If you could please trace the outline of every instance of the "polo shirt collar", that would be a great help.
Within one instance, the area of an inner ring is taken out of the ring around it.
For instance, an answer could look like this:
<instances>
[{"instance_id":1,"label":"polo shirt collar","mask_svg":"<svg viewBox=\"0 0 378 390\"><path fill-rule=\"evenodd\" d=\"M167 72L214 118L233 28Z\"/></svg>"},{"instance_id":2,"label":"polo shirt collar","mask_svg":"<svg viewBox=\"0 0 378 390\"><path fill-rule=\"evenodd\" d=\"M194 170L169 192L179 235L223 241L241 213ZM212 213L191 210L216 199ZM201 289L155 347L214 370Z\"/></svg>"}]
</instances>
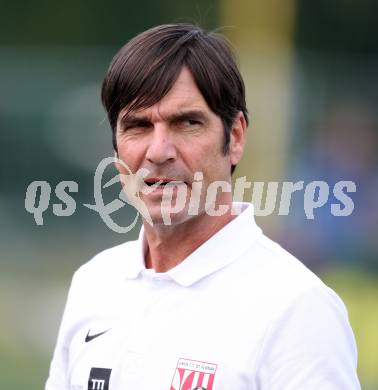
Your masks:
<instances>
[{"instance_id":1,"label":"polo shirt collar","mask_svg":"<svg viewBox=\"0 0 378 390\"><path fill-rule=\"evenodd\" d=\"M189 286L209 275L223 268L237 259L250 247L256 237L261 234L261 230L256 224L254 218L254 210L252 204L241 202L234 202L232 207L240 212L237 216L198 248L179 264L165 273L156 273L152 270L146 270L144 259L144 255L146 246L143 226L140 232L135 255L132 260L130 259L126 277L133 279L137 278L141 273L145 275L153 276L160 279L170 279L185 287Z\"/></svg>"}]
</instances>

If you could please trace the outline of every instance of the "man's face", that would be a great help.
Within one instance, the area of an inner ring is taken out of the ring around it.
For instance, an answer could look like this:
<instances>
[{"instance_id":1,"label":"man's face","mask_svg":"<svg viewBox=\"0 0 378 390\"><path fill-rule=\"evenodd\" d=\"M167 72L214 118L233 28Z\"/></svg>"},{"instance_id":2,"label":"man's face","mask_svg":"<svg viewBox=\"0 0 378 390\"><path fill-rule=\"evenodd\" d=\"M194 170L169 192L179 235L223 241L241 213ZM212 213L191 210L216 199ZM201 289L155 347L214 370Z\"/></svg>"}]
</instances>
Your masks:
<instances>
[{"instance_id":1,"label":"man's face","mask_svg":"<svg viewBox=\"0 0 378 390\"><path fill-rule=\"evenodd\" d=\"M128 113L123 109L118 116L116 134L118 156L130 169L134 173L143 168L149 171L145 179L140 197L147 209L154 224L163 224L162 211L162 200L168 193L172 199L171 206L181 211L171 214L171 224L182 223L190 219L204 217L207 191L210 184L215 181L230 182L230 174L231 164L237 164L241 158L244 141L245 117L239 115L231 132L230 151L226 156L222 151L224 137L222 121L209 107L196 85L190 71L184 67L170 91L163 99L151 107ZM200 197L193 188L194 176L195 172L201 172L203 176ZM231 195L218 190L217 204L230 205ZM198 208L197 215L189 215L188 209L191 196L197 198ZM116 164L121 174L129 173L122 165ZM159 181L172 184L165 184L152 188L152 184ZM185 194L184 199L178 194ZM176 203L182 202L182 207Z\"/></svg>"}]
</instances>

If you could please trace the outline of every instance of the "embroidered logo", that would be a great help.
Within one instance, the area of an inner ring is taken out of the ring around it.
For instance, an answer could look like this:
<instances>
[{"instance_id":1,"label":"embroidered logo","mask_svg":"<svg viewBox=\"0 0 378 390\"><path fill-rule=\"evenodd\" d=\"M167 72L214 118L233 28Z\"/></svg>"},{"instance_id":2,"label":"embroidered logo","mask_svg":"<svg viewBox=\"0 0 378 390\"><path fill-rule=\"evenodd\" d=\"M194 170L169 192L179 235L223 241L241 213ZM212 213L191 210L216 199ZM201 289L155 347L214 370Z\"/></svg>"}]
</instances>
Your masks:
<instances>
[{"instance_id":1,"label":"embroidered logo","mask_svg":"<svg viewBox=\"0 0 378 390\"><path fill-rule=\"evenodd\" d=\"M169 390L212 390L217 366L216 364L209 363L180 358L178 361L177 365L171 386Z\"/></svg>"},{"instance_id":2,"label":"embroidered logo","mask_svg":"<svg viewBox=\"0 0 378 390\"><path fill-rule=\"evenodd\" d=\"M88 330L88 332L86 336L85 341L86 343L104 334L110 330L108 329L109 330L102 331L102 332L90 335L90 330Z\"/></svg>"}]
</instances>

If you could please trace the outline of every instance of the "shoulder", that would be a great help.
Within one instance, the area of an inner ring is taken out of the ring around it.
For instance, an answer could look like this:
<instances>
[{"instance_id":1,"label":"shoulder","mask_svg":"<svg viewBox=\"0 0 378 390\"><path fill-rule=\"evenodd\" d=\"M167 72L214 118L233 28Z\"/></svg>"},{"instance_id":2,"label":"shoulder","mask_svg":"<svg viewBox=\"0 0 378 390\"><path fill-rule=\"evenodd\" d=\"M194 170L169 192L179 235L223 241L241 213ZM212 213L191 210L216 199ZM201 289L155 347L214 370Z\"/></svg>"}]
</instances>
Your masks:
<instances>
[{"instance_id":1,"label":"shoulder","mask_svg":"<svg viewBox=\"0 0 378 390\"><path fill-rule=\"evenodd\" d=\"M260 256L266 267L264 275L269 275L268 286L263 290L270 309L271 317L265 332L258 356L255 361L257 373L269 389L280 389L284 383L296 383L295 388L318 389L324 384L326 388L343 389L359 389L358 379L356 375L357 351L353 332L350 325L347 311L344 304L337 294L308 269L297 259L282 248L264 236L258 243ZM285 370L272 370L272 367L285 367Z\"/></svg>"},{"instance_id":2,"label":"shoulder","mask_svg":"<svg viewBox=\"0 0 378 390\"><path fill-rule=\"evenodd\" d=\"M346 313L344 304L334 291L327 286L321 279L310 270L299 260L284 249L278 244L262 234L252 243L252 244L239 260L235 262L236 269L240 276L238 282L242 281L242 288L246 291L250 292L249 297L257 295L268 309L272 316L279 315L300 301L312 300L315 295L318 305L337 306L339 310Z\"/></svg>"},{"instance_id":3,"label":"shoulder","mask_svg":"<svg viewBox=\"0 0 378 390\"><path fill-rule=\"evenodd\" d=\"M319 389L319 382L330 384L335 388L359 388L356 372L357 351L354 336L349 323L348 314L344 304L337 294L301 262L276 243L262 234L251 246L240 261L243 271L243 277L250 282L244 284L245 290L249 290L248 302L252 300L258 302L255 306L258 310L258 321L262 323L263 334L256 359L254 362L256 371L268 389L282 388L282 383L289 383L294 377L299 385L294 388ZM285 370L276 370L275 367L285 367ZM254 321L250 326L254 326L257 318L253 317Z\"/></svg>"}]
</instances>

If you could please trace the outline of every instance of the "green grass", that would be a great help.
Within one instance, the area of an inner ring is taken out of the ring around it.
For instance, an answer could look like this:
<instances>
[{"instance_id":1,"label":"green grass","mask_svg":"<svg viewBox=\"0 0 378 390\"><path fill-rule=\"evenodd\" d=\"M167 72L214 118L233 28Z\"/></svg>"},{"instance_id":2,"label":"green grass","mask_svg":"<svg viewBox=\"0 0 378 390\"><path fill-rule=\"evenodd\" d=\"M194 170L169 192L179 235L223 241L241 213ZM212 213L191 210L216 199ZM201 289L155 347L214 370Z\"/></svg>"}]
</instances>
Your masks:
<instances>
[{"instance_id":1,"label":"green grass","mask_svg":"<svg viewBox=\"0 0 378 390\"><path fill-rule=\"evenodd\" d=\"M43 389L48 373L49 362L46 356L42 356L38 354L33 353L30 351L23 353L15 353L15 351L7 351L1 350L0 353L1 368L0 366L1 389L8 390L39 390Z\"/></svg>"}]
</instances>

